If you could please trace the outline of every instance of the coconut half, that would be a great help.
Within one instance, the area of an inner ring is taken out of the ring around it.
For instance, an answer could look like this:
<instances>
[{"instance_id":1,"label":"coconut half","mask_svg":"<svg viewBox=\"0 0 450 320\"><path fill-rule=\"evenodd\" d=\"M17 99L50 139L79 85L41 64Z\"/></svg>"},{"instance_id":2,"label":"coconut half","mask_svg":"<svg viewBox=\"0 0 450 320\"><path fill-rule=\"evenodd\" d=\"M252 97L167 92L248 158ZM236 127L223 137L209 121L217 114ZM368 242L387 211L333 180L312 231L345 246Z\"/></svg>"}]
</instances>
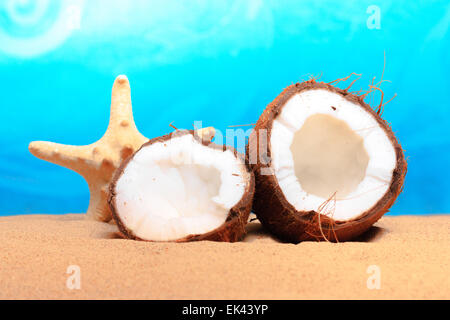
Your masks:
<instances>
[{"instance_id":1,"label":"coconut half","mask_svg":"<svg viewBox=\"0 0 450 320\"><path fill-rule=\"evenodd\" d=\"M122 234L129 239L156 241L182 241L205 240L234 242L240 240L245 233L245 228L251 209L254 191L254 176L247 168L244 160L234 149L203 141L191 131L178 131L172 134L150 140L122 164L116 172L110 187L109 204L114 218Z\"/></svg>"},{"instance_id":2,"label":"coconut half","mask_svg":"<svg viewBox=\"0 0 450 320\"><path fill-rule=\"evenodd\" d=\"M296 243L305 240L319 240L342 241L349 240L363 233L387 211L395 201L402 188L407 166L402 149L389 126L361 97L325 83L319 83L312 80L306 82L289 86L268 106L258 121L249 139L248 152L248 160L255 175L256 187L253 209L262 223L271 231L284 240Z\"/></svg>"}]
</instances>

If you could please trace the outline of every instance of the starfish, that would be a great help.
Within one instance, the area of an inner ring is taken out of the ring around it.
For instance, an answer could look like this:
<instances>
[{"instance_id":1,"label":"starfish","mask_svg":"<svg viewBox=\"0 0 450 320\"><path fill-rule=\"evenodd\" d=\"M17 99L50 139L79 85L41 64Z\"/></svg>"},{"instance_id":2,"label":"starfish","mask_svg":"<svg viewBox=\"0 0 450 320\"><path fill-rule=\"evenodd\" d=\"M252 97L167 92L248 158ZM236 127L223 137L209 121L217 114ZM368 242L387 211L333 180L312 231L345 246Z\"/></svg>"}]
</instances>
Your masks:
<instances>
[{"instance_id":1,"label":"starfish","mask_svg":"<svg viewBox=\"0 0 450 320\"><path fill-rule=\"evenodd\" d=\"M129 82L126 76L122 75L116 78L112 91L110 118L108 127L102 138L93 144L82 146L65 145L51 142L37 141L30 143L29 149L32 154L39 158L73 170L82 176L88 184L90 193L90 200L88 209L86 213L86 218L107 222L111 220L112 216L107 201L110 182L115 171L125 159L133 153L149 140L138 131L133 118L130 87ZM215 133L214 128L203 128L199 133L203 139L211 141Z\"/></svg>"}]
</instances>

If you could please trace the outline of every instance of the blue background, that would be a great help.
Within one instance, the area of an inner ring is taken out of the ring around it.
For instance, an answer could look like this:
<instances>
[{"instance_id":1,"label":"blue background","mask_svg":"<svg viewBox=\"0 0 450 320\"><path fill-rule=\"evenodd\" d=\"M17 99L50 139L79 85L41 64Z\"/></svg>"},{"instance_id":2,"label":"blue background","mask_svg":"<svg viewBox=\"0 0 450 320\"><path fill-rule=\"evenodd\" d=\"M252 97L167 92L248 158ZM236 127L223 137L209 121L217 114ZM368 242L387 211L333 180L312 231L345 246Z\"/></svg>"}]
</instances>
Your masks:
<instances>
[{"instance_id":1,"label":"blue background","mask_svg":"<svg viewBox=\"0 0 450 320\"><path fill-rule=\"evenodd\" d=\"M385 78L393 82L382 85L387 99L397 92L399 96L386 106L384 117L391 124L409 159L409 167L404 192L391 210L391 214L421 214L450 212L449 129L450 125L450 5L447 1L233 1L105 1L0 0L0 215L35 213L57 213L82 212L87 208L89 196L87 185L82 178L72 171L34 158L28 151L29 141L46 140L68 144L89 144L100 138L106 129L109 117L111 87L117 74L126 74L131 82L134 115L139 130L149 138L167 133L172 120L177 127L191 128L193 121L202 120L204 126L212 125L224 131L228 126L255 122L263 110L286 86L323 72L322 80L330 81L356 71L364 76L354 85L355 90L366 88L374 75L379 80L382 72L384 50L387 58ZM373 29L373 12L367 8L375 4L380 10L380 29Z\"/></svg>"}]
</instances>

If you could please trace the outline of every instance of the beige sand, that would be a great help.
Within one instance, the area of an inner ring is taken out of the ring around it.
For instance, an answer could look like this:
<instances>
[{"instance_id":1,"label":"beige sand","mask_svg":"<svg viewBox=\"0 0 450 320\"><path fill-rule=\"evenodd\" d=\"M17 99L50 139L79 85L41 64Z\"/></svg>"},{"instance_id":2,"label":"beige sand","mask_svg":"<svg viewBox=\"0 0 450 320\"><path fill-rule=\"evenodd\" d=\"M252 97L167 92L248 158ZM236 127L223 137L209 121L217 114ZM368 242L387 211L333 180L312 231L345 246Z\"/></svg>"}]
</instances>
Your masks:
<instances>
[{"instance_id":1,"label":"beige sand","mask_svg":"<svg viewBox=\"0 0 450 320\"><path fill-rule=\"evenodd\" d=\"M324 298L341 299L385 299L410 298L415 299L450 298L450 216L416 217L411 216L395 217L384 217L359 241L336 244L307 242L298 245L278 243L266 235L258 223L249 224L249 233L244 243L218 243L208 242L179 244L171 243L148 243L119 239L116 233L116 227L111 224L84 220L82 215L42 216L0 217L0 298L91 299L140 298L161 299L320 299ZM69 290L65 283L69 276L66 272L69 265L79 265L81 272L81 289ZM379 266L381 273L381 289L372 291L367 288L367 268L371 265Z\"/></svg>"}]
</instances>

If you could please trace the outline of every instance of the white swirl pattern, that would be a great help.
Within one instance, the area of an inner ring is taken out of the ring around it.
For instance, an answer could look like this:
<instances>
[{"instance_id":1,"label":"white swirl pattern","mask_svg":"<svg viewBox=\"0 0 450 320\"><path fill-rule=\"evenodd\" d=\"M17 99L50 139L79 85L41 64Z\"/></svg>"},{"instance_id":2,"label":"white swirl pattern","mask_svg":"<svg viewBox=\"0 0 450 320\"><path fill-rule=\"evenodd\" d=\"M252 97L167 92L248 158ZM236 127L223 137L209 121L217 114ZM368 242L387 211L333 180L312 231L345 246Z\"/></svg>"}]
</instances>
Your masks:
<instances>
[{"instance_id":1,"label":"white swirl pattern","mask_svg":"<svg viewBox=\"0 0 450 320\"><path fill-rule=\"evenodd\" d=\"M61 45L71 34L76 26L77 22L72 19L79 19L83 8L84 0L5 0L0 3L0 51L12 56L24 58L37 56L55 49Z\"/></svg>"}]
</instances>

